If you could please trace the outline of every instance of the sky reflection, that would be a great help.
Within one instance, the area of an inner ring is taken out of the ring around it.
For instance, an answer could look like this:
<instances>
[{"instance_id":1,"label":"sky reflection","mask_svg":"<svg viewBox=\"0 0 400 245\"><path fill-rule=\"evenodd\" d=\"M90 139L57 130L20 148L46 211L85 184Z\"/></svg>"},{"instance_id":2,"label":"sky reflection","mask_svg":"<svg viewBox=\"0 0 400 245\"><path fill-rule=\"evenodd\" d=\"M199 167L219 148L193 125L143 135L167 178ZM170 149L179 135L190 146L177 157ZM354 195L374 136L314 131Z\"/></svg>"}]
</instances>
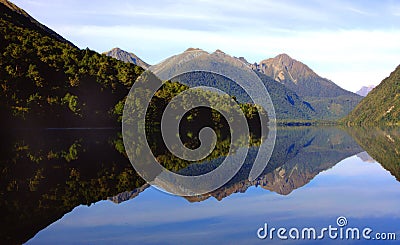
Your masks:
<instances>
[{"instance_id":1,"label":"sky reflection","mask_svg":"<svg viewBox=\"0 0 400 245\"><path fill-rule=\"evenodd\" d=\"M117 205L109 201L101 201L89 206L79 206L59 220L37 234L28 244L56 243L73 244L109 243L132 242L146 244L165 244L188 243L192 244L219 243L226 244L272 242L258 240L255 231L266 222L275 227L301 227L310 226L323 227L336 224L337 216L346 216L352 227L370 227L377 231L394 232L400 233L395 227L400 227L400 183L377 162L363 162L357 155L342 161L332 168L319 174L307 185L293 191L290 195L284 196L256 187L249 188L246 193L233 194L219 202L214 197L201 202L190 203L186 199L166 194L150 187L135 198Z\"/></svg>"}]
</instances>

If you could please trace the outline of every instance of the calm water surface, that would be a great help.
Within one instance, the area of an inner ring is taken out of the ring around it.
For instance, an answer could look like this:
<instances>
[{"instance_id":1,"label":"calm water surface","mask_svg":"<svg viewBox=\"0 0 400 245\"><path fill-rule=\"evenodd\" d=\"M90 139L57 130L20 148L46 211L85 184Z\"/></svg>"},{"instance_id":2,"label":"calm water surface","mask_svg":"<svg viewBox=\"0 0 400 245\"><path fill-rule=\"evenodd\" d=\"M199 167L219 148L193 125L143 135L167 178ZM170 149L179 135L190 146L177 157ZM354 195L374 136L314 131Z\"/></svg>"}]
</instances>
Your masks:
<instances>
[{"instance_id":1,"label":"calm water surface","mask_svg":"<svg viewBox=\"0 0 400 245\"><path fill-rule=\"evenodd\" d=\"M257 230L267 222L269 228L296 228L313 227L318 231L330 225L337 228L337 218L342 215L348 220L345 227L372 228L371 237L377 232L394 232L400 241L400 184L398 180L400 175L400 130L396 128L378 129L359 129L343 130L335 128L323 128L305 127L278 130L276 147L268 167L258 179L252 182L247 180L246 169L242 170L233 180L214 192L200 196L184 198L170 195L148 186L132 171L129 163L120 151L120 137L113 130L89 131L46 131L16 134L10 147L6 148L7 158L2 156L3 168L2 186L3 239L13 242L25 242L29 244L98 244L119 243L142 244L229 244L308 243L310 240L280 240L275 233L273 239L260 240L257 236ZM330 239L327 234L323 243L365 243L366 241ZM255 154L257 147L250 147L250 155ZM19 162L24 163L22 168L14 166Z\"/></svg>"}]
</instances>

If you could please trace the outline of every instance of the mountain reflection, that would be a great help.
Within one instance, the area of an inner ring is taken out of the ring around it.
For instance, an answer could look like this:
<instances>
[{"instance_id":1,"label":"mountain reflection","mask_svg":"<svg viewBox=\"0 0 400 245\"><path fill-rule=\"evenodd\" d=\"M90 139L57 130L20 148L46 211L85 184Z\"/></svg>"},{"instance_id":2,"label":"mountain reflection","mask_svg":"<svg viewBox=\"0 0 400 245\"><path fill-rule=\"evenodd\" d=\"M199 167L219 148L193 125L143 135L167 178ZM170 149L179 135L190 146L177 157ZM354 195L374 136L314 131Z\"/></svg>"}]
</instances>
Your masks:
<instances>
[{"instance_id":1,"label":"mountain reflection","mask_svg":"<svg viewBox=\"0 0 400 245\"><path fill-rule=\"evenodd\" d=\"M111 130L18 130L20 131L2 132L2 144L0 158L2 176L0 180L1 197L0 201L1 229L0 239L8 243L23 243L79 205L89 205L101 200L109 200L119 203L136 197L149 186L136 173L126 157L120 132ZM246 162L236 176L222 187L210 193L192 197L184 197L191 202L198 202L213 197L220 201L233 193L244 192L251 186L257 186L282 195L288 195L296 189L305 185L321 172L334 166L343 159L366 151L371 157L379 162L399 180L400 172L399 154L400 132L398 128L380 129L359 129L343 130L332 127L289 127L278 129L276 143L272 156L265 170L255 181L248 181L248 175L258 150L257 143L251 145ZM177 172L187 175L194 175L214 169L223 160L222 156L208 159L204 162L189 165L183 164ZM222 152L225 145L220 144Z\"/></svg>"},{"instance_id":2,"label":"mountain reflection","mask_svg":"<svg viewBox=\"0 0 400 245\"><path fill-rule=\"evenodd\" d=\"M190 202L201 201L207 199L212 196L219 200L221 200L233 193L244 192L251 186L260 186L265 189L275 192L282 195L288 195L294 190L306 184L319 173L332 167L343 159L363 151L361 147L344 131L337 128L329 127L324 128L310 127L290 127L286 128L280 128L277 133L275 147L270 160L266 168L260 176L255 181L249 181L248 176L258 150L256 146L250 147L248 156L240 171L227 183L220 188L210 193L193 197L186 197ZM200 175L215 169L225 159L222 157L205 162L192 164L178 172L185 175ZM139 189L129 192L125 192L111 198L112 201L118 203L137 197Z\"/></svg>"},{"instance_id":3,"label":"mountain reflection","mask_svg":"<svg viewBox=\"0 0 400 245\"><path fill-rule=\"evenodd\" d=\"M373 128L354 127L347 130L347 131L356 141L369 155L383 166L387 170L400 182L400 127Z\"/></svg>"},{"instance_id":4,"label":"mountain reflection","mask_svg":"<svg viewBox=\"0 0 400 245\"><path fill-rule=\"evenodd\" d=\"M25 242L38 232L63 216L77 206L82 204L87 205L128 190L132 190L145 184L143 180L138 177L127 159L119 151L123 152L123 145L115 130L20 130L9 132L1 132L2 144L0 158L0 170L2 174L0 182L1 196L0 201L1 229L0 239L7 244L17 244Z\"/></svg>"},{"instance_id":5,"label":"mountain reflection","mask_svg":"<svg viewBox=\"0 0 400 245\"><path fill-rule=\"evenodd\" d=\"M306 184L321 172L332 167L337 163L346 158L363 151L346 132L336 128L314 128L306 127L304 128L288 128L278 130L275 148L271 158L266 168L259 178L253 181L249 181L247 177L251 167L251 162L255 159L257 149L254 147L250 149L250 153L244 166L238 174L228 183L215 191L208 194L196 197L186 197L190 201L200 201L208 198L212 196L219 200L221 200L233 193L244 192L251 186L260 186L265 189L275 192L282 195L288 195L294 190Z\"/></svg>"}]
</instances>

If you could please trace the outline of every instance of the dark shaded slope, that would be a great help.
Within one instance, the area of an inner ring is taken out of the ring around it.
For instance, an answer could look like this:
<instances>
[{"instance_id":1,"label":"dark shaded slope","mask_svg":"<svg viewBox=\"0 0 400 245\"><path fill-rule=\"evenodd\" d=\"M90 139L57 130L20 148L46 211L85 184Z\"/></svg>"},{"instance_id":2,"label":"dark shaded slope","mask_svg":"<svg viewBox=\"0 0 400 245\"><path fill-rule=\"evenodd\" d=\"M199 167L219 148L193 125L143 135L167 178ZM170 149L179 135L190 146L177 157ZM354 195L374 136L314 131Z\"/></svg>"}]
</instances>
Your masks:
<instances>
[{"instance_id":1,"label":"dark shaded slope","mask_svg":"<svg viewBox=\"0 0 400 245\"><path fill-rule=\"evenodd\" d=\"M36 30L43 35L46 35L57 40L61 42L70 44L70 45L74 46L73 44L55 32L39 22L33 18L26 12L11 2L6 0L0 0L0 12L4 14L5 12L6 14L1 16L4 18L5 16L5 20L12 22L16 25L21 27L26 28L33 30Z\"/></svg>"},{"instance_id":2,"label":"dark shaded slope","mask_svg":"<svg viewBox=\"0 0 400 245\"><path fill-rule=\"evenodd\" d=\"M97 53L88 49L80 50L51 31L38 24L24 12L8 2L2 1L0 5L0 110L3 126L16 127L112 127L119 126L115 113L117 104L125 98L131 86L143 69L130 63L125 63Z\"/></svg>"},{"instance_id":3,"label":"dark shaded slope","mask_svg":"<svg viewBox=\"0 0 400 245\"><path fill-rule=\"evenodd\" d=\"M0 170L2 174L0 181L0 239L3 244L22 244L31 238L38 232L59 219L78 205L89 205L100 200L104 200L119 193L140 187L146 183L137 175L129 161L120 151L123 151L123 143L118 137L118 132L111 130L22 130L20 131L0 132L3 142L0 152Z\"/></svg>"}]
</instances>

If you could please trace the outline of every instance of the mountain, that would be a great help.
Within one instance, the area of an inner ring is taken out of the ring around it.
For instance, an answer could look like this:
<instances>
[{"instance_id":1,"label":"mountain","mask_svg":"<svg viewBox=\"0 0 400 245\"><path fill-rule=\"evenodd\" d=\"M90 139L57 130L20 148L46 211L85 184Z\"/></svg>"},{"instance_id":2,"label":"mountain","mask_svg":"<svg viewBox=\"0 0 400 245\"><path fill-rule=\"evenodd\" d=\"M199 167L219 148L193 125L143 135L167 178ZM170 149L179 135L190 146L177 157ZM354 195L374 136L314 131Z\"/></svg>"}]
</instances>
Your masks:
<instances>
[{"instance_id":1,"label":"mountain","mask_svg":"<svg viewBox=\"0 0 400 245\"><path fill-rule=\"evenodd\" d=\"M400 65L395 70L364 98L360 103L347 117L343 119L344 122L351 125L357 124L358 125L362 125L385 124L400 125Z\"/></svg>"},{"instance_id":2,"label":"mountain","mask_svg":"<svg viewBox=\"0 0 400 245\"><path fill-rule=\"evenodd\" d=\"M230 56L220 50L210 53L200 49L191 48L182 53L168 58L158 65L150 67L150 70L157 72L166 78L172 78L171 80L184 84L190 87L201 86L199 85L217 88L235 97L239 102L244 103L251 102L250 98L244 90L235 82L224 76L204 71L215 69L230 69L231 76L241 76L240 69L247 69L247 65L238 59ZM264 74L255 72L268 91L274 105L277 120L288 120L296 121L317 119L318 116L313 107L308 102L304 100L297 94L283 85L275 81ZM254 91L257 95L256 86L250 86L250 90ZM197 70L189 73L184 73L188 70ZM177 76L173 77L174 74L182 74ZM230 67L238 67L236 70ZM211 59L213 62L206 62ZM202 71L198 71L200 66Z\"/></svg>"},{"instance_id":3,"label":"mountain","mask_svg":"<svg viewBox=\"0 0 400 245\"><path fill-rule=\"evenodd\" d=\"M321 77L306 65L292 58L286 54L280 54L278 56L264 60L259 63L254 65L253 69L259 71L290 88L301 96L308 97L336 97L342 95L351 95L354 94L341 88L331 81Z\"/></svg>"},{"instance_id":4,"label":"mountain","mask_svg":"<svg viewBox=\"0 0 400 245\"><path fill-rule=\"evenodd\" d=\"M331 81L325 78L322 78L306 65L292 58L286 54L281 54L276 57L264 60L257 64L250 64L251 68L264 74L272 78L276 81L284 85L295 92L309 102L322 119L338 119L346 115L361 101L362 97L351 92L343 89Z\"/></svg>"},{"instance_id":5,"label":"mountain","mask_svg":"<svg viewBox=\"0 0 400 245\"><path fill-rule=\"evenodd\" d=\"M145 62L138 57L134 54L120 49L121 48L113 48L113 49L107 52L104 52L105 55L125 62L132 63L141 67L144 69L147 69L150 65Z\"/></svg>"},{"instance_id":6,"label":"mountain","mask_svg":"<svg viewBox=\"0 0 400 245\"><path fill-rule=\"evenodd\" d=\"M362 86L361 89L356 92L356 94L357 94L364 97L368 95L368 93L372 91L375 87L375 85L371 85L367 86Z\"/></svg>"},{"instance_id":7,"label":"mountain","mask_svg":"<svg viewBox=\"0 0 400 245\"><path fill-rule=\"evenodd\" d=\"M40 23L29 15L28 13L11 2L4 0L0 0L0 10L2 14L2 18L12 22L22 27L30 29L34 29L43 35L45 35L54 38L58 41L69 44L75 46L71 43L58 34L44 25Z\"/></svg>"},{"instance_id":8,"label":"mountain","mask_svg":"<svg viewBox=\"0 0 400 245\"><path fill-rule=\"evenodd\" d=\"M0 5L0 113L3 126L18 127L115 127L120 126L117 120L117 111L121 111L121 104L133 83L143 70L138 66L120 61L97 53L88 49L81 50L51 30L36 21L24 11L8 1L1 0Z\"/></svg>"}]
</instances>

